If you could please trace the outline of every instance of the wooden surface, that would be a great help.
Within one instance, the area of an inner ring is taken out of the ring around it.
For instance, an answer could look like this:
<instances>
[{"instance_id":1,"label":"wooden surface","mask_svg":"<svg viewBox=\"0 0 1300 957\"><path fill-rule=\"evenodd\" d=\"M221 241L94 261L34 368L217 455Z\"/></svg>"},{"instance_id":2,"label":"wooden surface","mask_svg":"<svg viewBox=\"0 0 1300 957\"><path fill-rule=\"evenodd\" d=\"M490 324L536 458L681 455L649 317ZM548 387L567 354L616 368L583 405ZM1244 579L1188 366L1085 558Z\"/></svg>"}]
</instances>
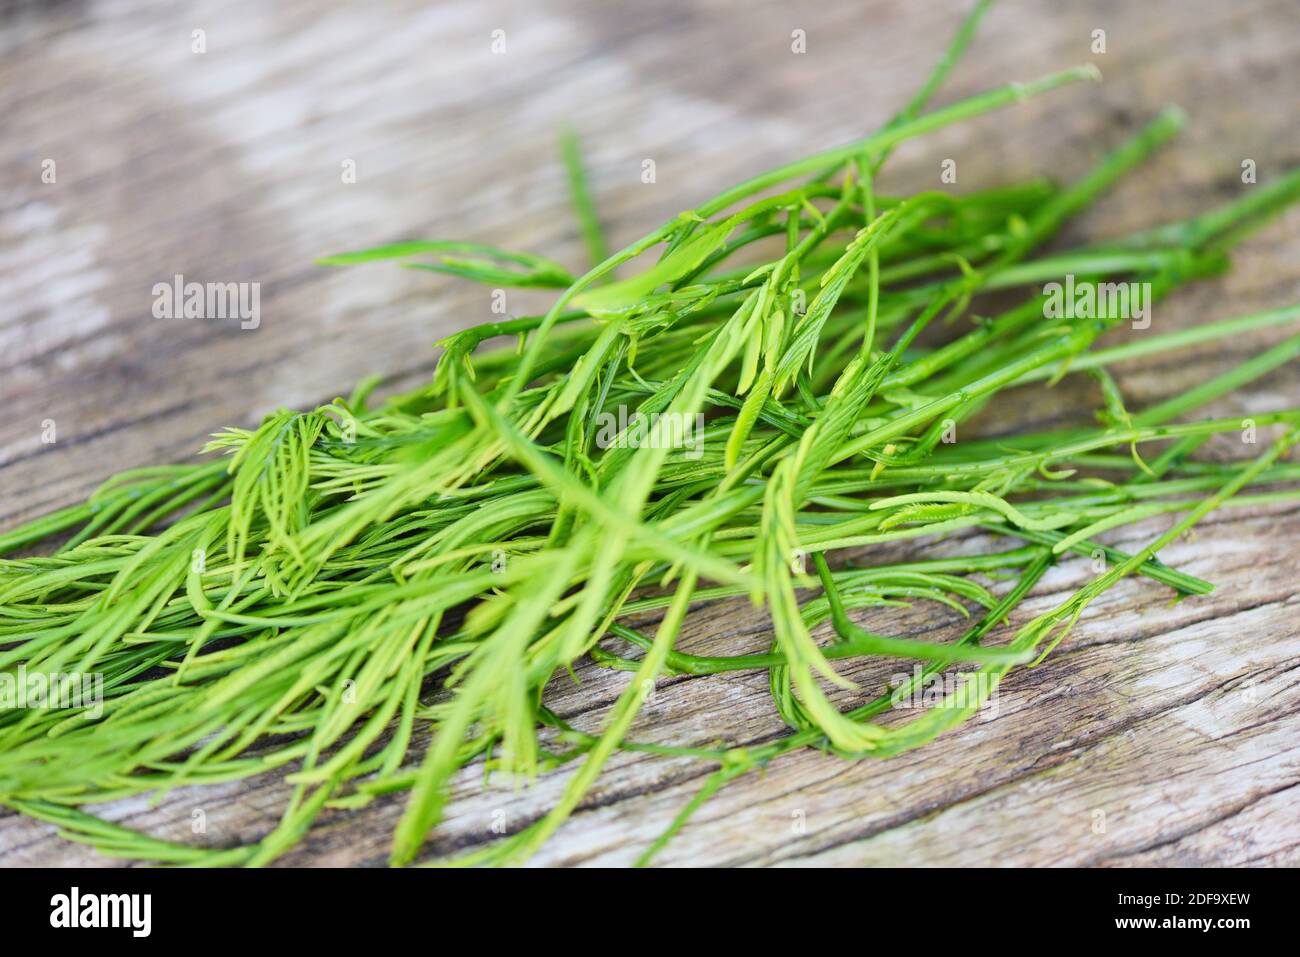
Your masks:
<instances>
[{"instance_id":1,"label":"wooden surface","mask_svg":"<svg viewBox=\"0 0 1300 957\"><path fill-rule=\"evenodd\" d=\"M542 3L78 2L7 4L0 43L0 529L80 499L117 469L185 459L219 426L253 423L276 406L312 406L377 370L408 388L430 373L438 335L490 317L487 290L393 268L331 271L310 264L314 256L405 238L465 238L542 252L576 267L583 261L554 148L557 129L571 123L582 135L603 220L619 245L737 179L878 126L925 77L966 3ZM815 752L792 755L722 791L658 860L670 864L1300 864L1299 509L1221 511L1161 554L1166 562L1219 583L1216 594L1170 606L1168 591L1148 582L1124 582L1094 604L1071 637L1041 668L1014 673L1002 686L996 713L901 758L850 764ZM1190 112L1186 134L1067 229L1066 241L1110 236L1238 197L1241 159L1256 159L1260 181L1299 162L1300 17L1292 0L1069 3L1025 0L996 8L941 100L1092 60L1106 73L1104 84L1061 91L899 149L884 186L897 190L935 186L941 158L956 158L961 189L1043 174L1069 179L1170 101ZM710 766L620 753L577 814L535 860L542 864L628 864L693 794ZM662 679L634 737L673 744L762 743L781 732L759 675ZM1165 330L1300 300L1300 215L1292 212L1246 243L1230 276L1186 288L1155 308L1155 329ZM109 818L188 841L193 810L205 811L210 844L254 841L274 824L288 790L273 778L106 806ZM520 791L469 768L428 851L437 855L492 839L494 821L520 827L557 799L567 771ZM261 327L153 319L151 287L180 273L190 280L261 282ZM381 864L402 798L331 815L286 859L291 864ZM1133 408L1200 381L1282 336L1278 331L1115 370ZM756 650L771 638L764 616L740 602L694 613L679 648L711 654ZM0 815L0 864L104 863L94 852L60 841L47 825ZM588 667L553 688L551 707L583 729L595 729L629 676ZM994 405L980 421L996 431L1083 416L1098 399L1088 385L1066 381L1044 402ZM1287 367L1209 410L1227 416L1300 403L1300 374ZM1052 569L1011 624L1047 609L1091 575L1077 558ZM921 607L871 618L875 630L953 635L956 615ZM1162 519L1111 537L1116 546L1135 549L1167 527ZM916 554L990 547L974 534ZM642 159L657 161L657 183L640 183ZM889 668L848 672L878 687ZM793 29L807 31L807 54L790 52ZM1107 53L1088 51L1096 28L1107 30ZM191 53L192 29L206 30L207 53ZM341 163L355 160L357 183L341 182ZM40 181L45 158L56 160L56 183ZM41 443L45 419L56 420L57 442ZM494 29L505 30L506 52L491 52Z\"/></svg>"}]
</instances>

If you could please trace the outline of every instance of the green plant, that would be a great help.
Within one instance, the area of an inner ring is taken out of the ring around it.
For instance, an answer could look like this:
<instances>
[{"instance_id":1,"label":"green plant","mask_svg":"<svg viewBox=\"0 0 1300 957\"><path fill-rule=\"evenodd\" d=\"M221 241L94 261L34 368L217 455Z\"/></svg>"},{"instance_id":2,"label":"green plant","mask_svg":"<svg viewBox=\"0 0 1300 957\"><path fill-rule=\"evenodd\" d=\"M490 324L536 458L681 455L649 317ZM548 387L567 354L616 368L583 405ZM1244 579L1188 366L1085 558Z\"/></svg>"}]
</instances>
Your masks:
<instances>
[{"instance_id":1,"label":"green plant","mask_svg":"<svg viewBox=\"0 0 1300 957\"><path fill-rule=\"evenodd\" d=\"M79 505L0 535L0 554L72 533L52 554L0 561L0 669L104 674L103 715L32 710L0 713L0 800L112 855L183 864L266 864L294 844L326 807L357 807L384 793L411 791L393 842L392 863L410 863L439 819L451 775L474 761L522 777L575 761L564 795L546 817L460 862L521 862L574 811L616 748L686 755L720 766L645 859L717 788L795 748L818 746L849 757L883 757L925 744L973 714L1005 673L1046 656L1097 596L1127 574L1143 575L1185 596L1206 594L1213 585L1160 564L1157 552L1216 506L1296 499L1300 468L1282 460L1300 434L1300 409L1253 416L1281 436L1251 463L1224 464L1190 458L1209 437L1242 428L1239 419L1176 420L1296 356L1298 335L1186 394L1133 414L1106 369L1112 362L1300 319L1298 306L1095 349L1097 338L1126 318L1115 308L1084 318L1047 318L1041 293L939 345L923 345L928 326L961 320L978 294L1036 287L1069 275L1091 290L1115 275L1148 284L1153 297L1225 268L1227 252L1249 230L1300 195L1298 170L1217 211L1106 244L1029 258L1069 218L1171 137L1184 117L1169 109L1073 185L1036 181L969 194L877 195L877 171L898 142L1097 74L1087 66L922 113L989 5L979 3L924 89L877 134L749 179L608 256L572 140L564 154L593 268L577 279L552 260L465 243L409 242L327 259L333 266L391 259L493 285L562 289L548 313L486 324L447 336L432 384L370 407L371 381L348 397L307 412L277 411L254 430L226 429L207 446L229 459L124 472ZM646 684L662 673L698 674L768 669L774 703L791 734L759 748L670 748L628 739ZM127 796L239 779L275 769L296 786L279 826L252 846L213 849L164 842L94 817L83 807ZM881 655L925 662L921 679L960 661L987 678L960 700L904 723L888 722L889 694L841 713L824 685L847 685L832 660ZM944 436L1005 390L1041 387L1080 371L1096 378L1105 404L1097 426L950 444ZM769 650L731 658L683 654L673 644L691 604L740 596L769 607L775 636ZM635 673L597 736L572 728L544 705L547 683L582 657ZM831 569L828 552L982 527L1020 542L999 554ZM1104 556L1109 570L995 648L981 645L1062 553ZM951 645L868 632L850 610L927 600L981 616ZM1106 530L1164 513L1183 517L1139 551L1128 555L1093 540ZM612 409L636 410L638 425L597 441ZM1015 582L1000 598L976 576L1005 574ZM518 349L480 349L497 336L518 336ZM689 448L673 428L704 419ZM826 620L836 637L824 646L811 633ZM627 621L657 614L653 636ZM418 730L433 734L414 768Z\"/></svg>"}]
</instances>

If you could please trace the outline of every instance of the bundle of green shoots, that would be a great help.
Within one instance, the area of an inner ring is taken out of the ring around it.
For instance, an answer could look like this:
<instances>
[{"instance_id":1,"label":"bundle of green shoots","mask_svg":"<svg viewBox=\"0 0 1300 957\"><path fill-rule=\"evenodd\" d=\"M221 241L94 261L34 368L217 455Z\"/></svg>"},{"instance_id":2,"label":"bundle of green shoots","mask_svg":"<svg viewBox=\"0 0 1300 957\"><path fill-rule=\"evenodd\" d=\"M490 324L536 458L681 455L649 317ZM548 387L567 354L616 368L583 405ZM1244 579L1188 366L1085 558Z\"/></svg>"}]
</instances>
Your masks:
<instances>
[{"instance_id":1,"label":"bundle of green shoots","mask_svg":"<svg viewBox=\"0 0 1300 957\"><path fill-rule=\"evenodd\" d=\"M1095 598L1127 575L1142 575L1185 596L1209 593L1211 584L1160 564L1156 553L1218 506L1297 499L1300 468L1283 460L1300 433L1300 408L1252 415L1282 434L1257 459L1227 464L1192 457L1212 435L1238 432L1242 421L1187 416L1296 356L1298 335L1184 394L1137 413L1127 410L1107 365L1296 320L1300 306L1095 347L1100 336L1125 321L1114 303L1085 318L1050 317L1043 285L1070 275L1079 291L1125 276L1160 297L1181 283L1220 271L1241 236L1300 195L1300 170L1258 186L1227 207L1101 245L1030 258L1062 224L1179 130L1182 114L1167 110L1080 180L1062 188L1041 180L964 195L936 191L900 198L875 193L876 174L896 143L1098 74L1090 66L998 89L929 113L922 110L965 46L987 3L978 4L926 86L885 128L861 141L796 161L729 189L615 254L606 256L577 160L568 154L580 221L598 264L577 280L551 260L460 243L414 242L331 258L333 265L397 259L490 284L563 289L546 315L508 319L448 336L432 384L370 409L367 388L310 412L277 411L254 430L228 429L207 446L230 456L113 477L88 502L0 535L0 554L62 538L46 555L0 561L0 671L103 675L102 710L9 710L0 715L0 802L114 856L182 864L266 864L296 843L323 811L409 790L390 859L411 863L438 822L454 775L475 760L523 780L567 762L578 765L549 814L455 862L521 863L577 808L616 748L685 755L716 764L701 791L642 858L646 861L717 788L795 748L818 747L848 758L884 757L925 744L972 715L1003 676L1048 654ZM664 673L702 675L765 669L788 735L755 747L676 748L628 739L648 683ZM93 804L278 771L294 786L280 824L251 846L196 847L135 832L90 813ZM944 436L1003 391L1044 389L1075 372L1096 378L1105 401L1096 426L950 443ZM837 660L872 655L922 663L914 682L959 664L984 677L960 699L899 722L886 694L843 712L827 697ZM770 611L772 646L737 657L702 657L673 649L690 607L743 595ZM546 686L584 657L635 673L596 735L575 730L546 706ZM831 569L828 553L976 528L1009 539L999 553ZM917 600L935 600L980 616L951 644L868 632L848 611ZM1060 555L1102 556L1100 575L995 647L983 646ZM1102 532L1164 514L1180 516L1142 549L1127 554L1096 542ZM1020 306L970 323L973 296L1027 289ZM636 410L642 434L597 438L598 422L617 409ZM703 414L705 426L686 444L671 426ZM957 334L931 347L921 332L945 321ZM478 349L498 336L518 336L518 348ZM998 598L978 576L1014 580ZM627 625L657 615L653 635ZM829 618L829 644L810 633Z\"/></svg>"}]
</instances>

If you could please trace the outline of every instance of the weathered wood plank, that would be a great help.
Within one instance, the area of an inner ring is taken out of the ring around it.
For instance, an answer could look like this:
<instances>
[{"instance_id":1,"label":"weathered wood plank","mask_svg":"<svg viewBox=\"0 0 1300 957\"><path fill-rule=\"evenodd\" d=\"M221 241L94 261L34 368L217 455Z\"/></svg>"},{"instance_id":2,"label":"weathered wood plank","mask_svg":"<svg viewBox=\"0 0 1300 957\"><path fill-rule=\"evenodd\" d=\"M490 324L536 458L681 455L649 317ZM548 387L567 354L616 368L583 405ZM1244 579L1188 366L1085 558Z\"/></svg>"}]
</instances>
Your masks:
<instances>
[{"instance_id":1,"label":"weathered wood plank","mask_svg":"<svg viewBox=\"0 0 1300 957\"><path fill-rule=\"evenodd\" d=\"M79 499L115 470L187 457L219 425L251 423L278 405L314 405L379 369L407 387L429 373L437 336L488 317L485 293L396 269L330 271L309 265L317 254L420 236L478 239L582 262L552 144L567 122L583 133L602 215L619 243L727 184L790 157L846 140L883 121L925 75L965 3L631 5L384 2L355 7L249 1L177 7L139 2L29 5L0 26L0 360L0 528ZM1053 659L1004 683L997 714L898 759L848 764L818 753L794 754L720 792L659 859L666 864L1296 864L1300 821L1292 811L1300 775L1295 552L1300 512L1223 512L1161 557L1220 586L1214 595L1168 607L1166 589L1130 581L1099 600ZM1064 5L1008 3L993 12L946 98L1095 58L1108 77L1100 88L1065 91L899 150L887 188L933 188L940 158L956 157L962 189L1044 173L1070 178L1169 101L1184 104L1192 119L1181 140L1068 229L1069 240L1086 240L1193 213L1239 194L1239 162L1255 158L1262 179L1300 161L1292 121L1300 33L1285 1ZM622 753L537 864L628 864L697 790L707 765ZM664 679L634 731L639 740L678 744L759 743L781 733L762 675ZM1294 211L1245 244L1232 274L1179 292L1156 312L1160 330L1300 300L1300 216ZM108 816L178 840L253 841L273 825L289 791L273 777L107 806ZM512 829L543 813L560 794L567 771L520 791L467 769L429 852L437 855L490 840L501 816ZM180 272L191 279L262 282L262 323L255 331L151 317L152 287ZM331 815L285 862L300 864L382 864L401 797ZM1278 337L1268 334L1117 370L1135 407L1200 381ZM709 654L757 650L771 639L764 616L738 601L692 613L682 647ZM0 863L105 863L36 822L0 816ZM551 690L552 707L583 729L594 731L628 677L587 666ZM1077 417L1097 399L1086 384L1064 383L1044 402L991 406L982 425L994 432ZM1300 402L1297 370L1284 368L1210 411L1229 416ZM1085 561L1054 568L1011 624L1049 607L1088 577ZM873 613L873 626L954 633L957 616L925 608ZM1115 539L1136 548L1166 526L1149 522ZM1107 30L1108 53L1089 55L1092 29ZM658 183L640 184L641 159L657 160ZM808 54L790 53L794 28L808 31ZM888 667L848 672L875 688ZM191 53L191 30L207 30L208 53ZM507 53L491 54L491 30L506 29ZM57 182L40 182L44 158L57 161ZM356 160L358 182L341 182L341 162ZM56 420L58 441L41 443L43 420ZM973 535L939 549L990 547ZM207 834L190 833L195 809L206 814Z\"/></svg>"}]
</instances>

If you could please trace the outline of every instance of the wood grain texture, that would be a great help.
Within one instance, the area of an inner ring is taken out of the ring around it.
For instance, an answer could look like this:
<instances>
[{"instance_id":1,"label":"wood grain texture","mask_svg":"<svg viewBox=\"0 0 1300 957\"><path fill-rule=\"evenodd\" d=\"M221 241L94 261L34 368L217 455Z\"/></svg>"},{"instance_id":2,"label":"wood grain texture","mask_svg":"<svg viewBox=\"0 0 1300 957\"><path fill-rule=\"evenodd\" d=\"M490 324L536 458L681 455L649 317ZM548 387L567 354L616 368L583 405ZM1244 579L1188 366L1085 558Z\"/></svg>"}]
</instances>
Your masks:
<instances>
[{"instance_id":1,"label":"wood grain texture","mask_svg":"<svg viewBox=\"0 0 1300 957\"><path fill-rule=\"evenodd\" d=\"M312 257L404 238L466 238L583 261L554 144L564 124L581 133L602 218L617 245L746 175L877 127L928 74L965 2L603 4L587 0L528 3L96 2L9 4L0 28L0 530L82 498L114 470L187 458L214 429L329 399L376 370L409 388L431 372L436 337L490 317L488 291L397 269L325 270ZM1216 594L1169 606L1166 588L1126 581L1098 600L1066 643L1041 667L1012 674L988 716L900 758L850 764L816 752L793 754L721 791L658 860L667 864L798 865L1300 864L1300 628L1297 624L1300 510L1223 510L1161 554L1165 562L1218 583ZM1196 212L1239 195L1241 159L1256 159L1260 181L1299 162L1300 17L1290 0L1068 3L1012 0L995 9L942 100L1093 59L1107 75L1103 85L1058 92L900 148L884 181L889 190L933 188L941 158L957 159L960 189L1046 174L1068 180L1171 101L1191 114L1186 133L1065 230L1064 242L1087 241ZM575 816L535 860L545 865L628 864L695 792L709 765L620 752ZM781 733L763 675L663 679L633 733L638 740L677 744L762 743ZM1183 289L1155 309L1157 332L1300 300L1300 215L1293 210L1243 245L1230 275ZM188 841L192 810L204 810L211 844L254 841L275 823L289 789L273 777L106 806L109 818ZM433 856L491 841L496 820L514 830L543 813L561 793L567 770L521 790L469 768L427 852ZM402 802L398 797L328 816L285 860L287 864L382 864ZM261 327L152 318L152 285L180 273L190 280L261 282ZM1140 407L1209 377L1282 336L1276 331L1115 370L1132 407ZM765 615L737 601L696 610L680 648L719 655L762 649L771 638ZM1070 379L1044 398L991 404L979 424L994 432L1085 418L1098 396ZM0 864L105 864L36 822L0 815ZM582 729L595 730L629 676L586 666L551 689L551 707ZM1229 416L1300 403L1300 374L1286 367L1208 410ZM961 627L954 613L921 607L871 613L876 629L950 636ZM1023 623L1090 577L1084 560L1054 567L1010 623ZM908 553L934 555L993 547L973 533ZM1136 549L1168 526L1153 520L1108 539ZM887 666L848 671L870 689L889 678ZM1088 52L1095 28L1107 30L1108 53ZM808 53L791 54L790 32L807 31ZM657 183L640 183L642 159L656 159ZM206 30L207 53L191 53L191 30ZM57 182L41 183L42 160L56 160ZM491 53L492 30L506 30L506 53ZM56 421L58 442L41 443L45 419ZM359 179L343 184L340 164L351 159Z\"/></svg>"}]
</instances>

